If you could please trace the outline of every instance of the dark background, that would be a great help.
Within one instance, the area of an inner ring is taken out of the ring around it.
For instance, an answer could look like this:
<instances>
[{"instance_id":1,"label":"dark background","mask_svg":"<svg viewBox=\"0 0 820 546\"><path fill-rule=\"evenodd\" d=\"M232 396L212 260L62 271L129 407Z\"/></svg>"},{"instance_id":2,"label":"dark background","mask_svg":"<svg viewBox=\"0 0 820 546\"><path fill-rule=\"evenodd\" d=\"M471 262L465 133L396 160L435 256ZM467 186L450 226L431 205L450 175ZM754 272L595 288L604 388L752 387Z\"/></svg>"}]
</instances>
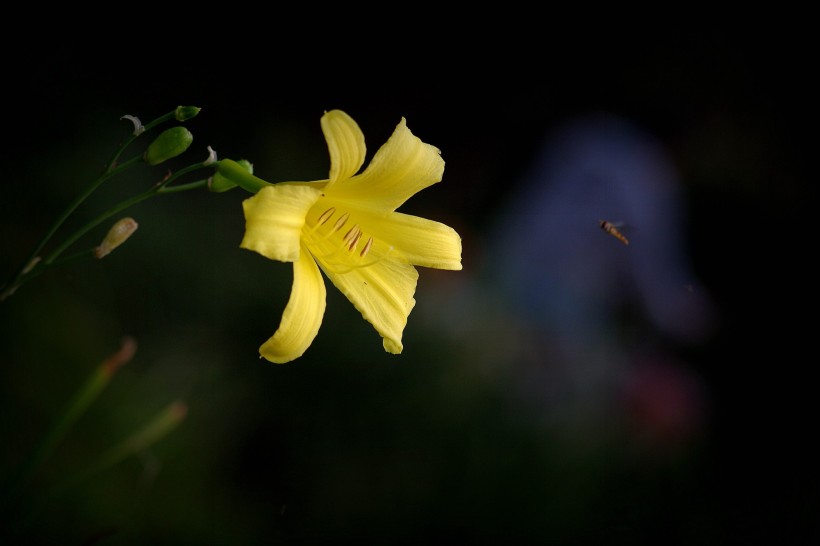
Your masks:
<instances>
[{"instance_id":1,"label":"dark background","mask_svg":"<svg viewBox=\"0 0 820 546\"><path fill-rule=\"evenodd\" d=\"M465 240L463 272L422 271L401 357L384 354L377 334L331 286L321 333L303 358L282 367L257 359L257 346L274 332L290 288L291 268L238 248L243 228L240 189L225 194L187 193L148 200L131 211L141 226L131 241L102 262L81 262L48 272L0 305L2 476L7 477L93 369L130 334L140 348L27 487L19 506L24 514L55 483L79 470L175 399L187 403L188 417L170 436L47 503L33 526L19 529L19 519L3 523L7 534L35 543L172 544L498 543L734 544L765 537L781 544L804 544L819 537L814 365L816 94L811 86L815 39L793 24L764 31L753 25L594 30L584 26L459 28L465 37L445 39L444 27L413 27L333 34L308 27L302 36L280 20L263 36L224 30L225 21L203 33L170 30L135 42L108 35L81 47L68 38L39 54L15 56L11 44L5 69L1 275L11 275L62 209L94 177L129 129L125 113L148 121L182 104L203 108L188 124L195 143L170 169L198 161L210 144L222 158L249 158L259 176L271 181L324 179L329 163L318 120L326 109L342 108L361 125L370 157L404 115L413 134L443 150L445 180L411 199L404 210L451 224ZM714 327L696 341L670 338L630 315L610 324L611 336L643 336L698 383L697 408L679 436L652 421L652 408L581 417L572 405L554 414L518 388L522 336L533 324L509 319L488 273L510 258L491 244L501 209L511 202L549 134L573 119L602 112L623 118L660 143L681 177L685 256L715 308ZM144 169L94 194L68 225L77 227L114 202L142 190L166 171ZM126 29L142 37L151 30L136 24ZM84 241L91 247L103 236L102 229Z\"/></svg>"}]
</instances>

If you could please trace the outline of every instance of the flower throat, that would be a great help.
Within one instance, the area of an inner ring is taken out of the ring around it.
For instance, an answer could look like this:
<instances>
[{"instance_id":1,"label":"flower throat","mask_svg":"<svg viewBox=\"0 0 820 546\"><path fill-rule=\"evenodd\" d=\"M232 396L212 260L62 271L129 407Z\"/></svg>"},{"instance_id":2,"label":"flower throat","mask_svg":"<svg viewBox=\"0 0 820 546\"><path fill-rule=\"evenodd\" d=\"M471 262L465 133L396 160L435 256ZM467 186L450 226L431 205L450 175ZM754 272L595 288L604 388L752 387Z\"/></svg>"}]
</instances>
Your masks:
<instances>
[{"instance_id":1,"label":"flower throat","mask_svg":"<svg viewBox=\"0 0 820 546\"><path fill-rule=\"evenodd\" d=\"M304 236L310 250L314 256L324 267L337 274L342 274L357 269L371 266L382 260L384 256L364 261L372 249L375 242L373 237L368 235L365 241L365 235L359 225L350 221L350 214L346 212L337 215L337 208L333 206L323 212L312 226L303 228ZM385 254L389 254L393 249L392 245Z\"/></svg>"}]
</instances>

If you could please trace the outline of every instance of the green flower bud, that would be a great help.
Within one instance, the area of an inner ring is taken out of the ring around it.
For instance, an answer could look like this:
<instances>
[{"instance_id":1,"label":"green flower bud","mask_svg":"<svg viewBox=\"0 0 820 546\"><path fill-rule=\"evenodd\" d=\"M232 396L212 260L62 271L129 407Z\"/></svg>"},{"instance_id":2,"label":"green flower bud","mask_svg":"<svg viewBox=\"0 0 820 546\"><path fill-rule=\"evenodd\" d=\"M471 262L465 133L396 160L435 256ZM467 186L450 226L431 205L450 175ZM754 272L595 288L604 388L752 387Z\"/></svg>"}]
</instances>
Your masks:
<instances>
[{"instance_id":1,"label":"green flower bud","mask_svg":"<svg viewBox=\"0 0 820 546\"><path fill-rule=\"evenodd\" d=\"M218 170L209 180L208 185L210 192L218 192L216 193L227 191L238 186L237 183L228 178L221 172ZM235 162L250 174L253 174L253 165L247 160L241 159Z\"/></svg>"},{"instance_id":2,"label":"green flower bud","mask_svg":"<svg viewBox=\"0 0 820 546\"><path fill-rule=\"evenodd\" d=\"M181 154L186 151L193 141L193 134L186 128L178 126L166 130L157 137L149 146L144 155L144 160L151 165L156 165Z\"/></svg>"},{"instance_id":3,"label":"green flower bud","mask_svg":"<svg viewBox=\"0 0 820 546\"><path fill-rule=\"evenodd\" d=\"M176 120L181 122L190 119L194 117L200 112L201 108L193 106L178 106L175 111L175 116Z\"/></svg>"},{"instance_id":4,"label":"green flower bud","mask_svg":"<svg viewBox=\"0 0 820 546\"><path fill-rule=\"evenodd\" d=\"M217 193L224 192L239 186L217 171L213 176L208 179L208 187L209 191Z\"/></svg>"},{"instance_id":5,"label":"green flower bud","mask_svg":"<svg viewBox=\"0 0 820 546\"><path fill-rule=\"evenodd\" d=\"M236 162L245 169L249 174L253 174L253 164L249 161L245 159L240 159Z\"/></svg>"},{"instance_id":6,"label":"green flower bud","mask_svg":"<svg viewBox=\"0 0 820 546\"><path fill-rule=\"evenodd\" d=\"M241 160L245 164L228 159L224 159L217 162L217 173L227 178L232 182L251 193L256 193L262 188L273 185L257 177L252 174L252 166L247 161Z\"/></svg>"}]
</instances>

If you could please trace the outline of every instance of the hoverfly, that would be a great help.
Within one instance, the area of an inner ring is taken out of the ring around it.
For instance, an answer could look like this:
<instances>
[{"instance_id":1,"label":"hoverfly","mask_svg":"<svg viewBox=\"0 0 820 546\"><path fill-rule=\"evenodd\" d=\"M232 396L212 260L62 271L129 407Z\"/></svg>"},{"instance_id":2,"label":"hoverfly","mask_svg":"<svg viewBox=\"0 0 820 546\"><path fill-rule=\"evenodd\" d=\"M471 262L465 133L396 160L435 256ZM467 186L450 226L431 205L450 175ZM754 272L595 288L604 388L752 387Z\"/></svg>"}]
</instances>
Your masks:
<instances>
[{"instance_id":1,"label":"hoverfly","mask_svg":"<svg viewBox=\"0 0 820 546\"><path fill-rule=\"evenodd\" d=\"M602 230L620 240L623 244L628 245L629 243L628 239L619 231L618 226L615 224L605 220L599 220L599 224Z\"/></svg>"}]
</instances>

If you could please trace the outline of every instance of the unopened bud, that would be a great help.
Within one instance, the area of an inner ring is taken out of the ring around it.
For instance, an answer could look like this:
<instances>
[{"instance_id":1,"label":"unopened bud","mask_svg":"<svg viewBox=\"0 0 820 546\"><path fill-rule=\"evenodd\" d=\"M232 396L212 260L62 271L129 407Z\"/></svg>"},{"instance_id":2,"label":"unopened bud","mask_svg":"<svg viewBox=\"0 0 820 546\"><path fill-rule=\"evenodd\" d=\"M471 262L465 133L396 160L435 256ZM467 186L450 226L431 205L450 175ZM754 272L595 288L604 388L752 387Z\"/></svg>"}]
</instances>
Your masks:
<instances>
[{"instance_id":1,"label":"unopened bud","mask_svg":"<svg viewBox=\"0 0 820 546\"><path fill-rule=\"evenodd\" d=\"M193 141L193 134L186 128L178 126L166 130L157 137L149 146L144 155L144 160L151 165L156 165L181 154L186 151Z\"/></svg>"},{"instance_id":2,"label":"unopened bud","mask_svg":"<svg viewBox=\"0 0 820 546\"><path fill-rule=\"evenodd\" d=\"M123 243L137 230L138 226L137 222L133 218L127 217L118 221L113 225L100 245L96 247L94 252L96 258L100 259L107 255Z\"/></svg>"},{"instance_id":3,"label":"unopened bud","mask_svg":"<svg viewBox=\"0 0 820 546\"><path fill-rule=\"evenodd\" d=\"M234 188L238 186L238 184L227 177L218 170L209 180L208 187L211 192L223 192ZM250 174L253 174L253 165L247 160L241 159L235 162Z\"/></svg>"},{"instance_id":4,"label":"unopened bud","mask_svg":"<svg viewBox=\"0 0 820 546\"><path fill-rule=\"evenodd\" d=\"M251 193L257 193L260 189L273 185L257 177L252 174L252 165L245 160L241 160L242 163L229 159L222 159L217 164L217 173L230 180L230 182L242 188Z\"/></svg>"},{"instance_id":5,"label":"unopened bud","mask_svg":"<svg viewBox=\"0 0 820 546\"><path fill-rule=\"evenodd\" d=\"M200 112L201 108L193 106L178 106L175 111L175 116L176 120L181 122L190 119L194 117Z\"/></svg>"}]
</instances>

